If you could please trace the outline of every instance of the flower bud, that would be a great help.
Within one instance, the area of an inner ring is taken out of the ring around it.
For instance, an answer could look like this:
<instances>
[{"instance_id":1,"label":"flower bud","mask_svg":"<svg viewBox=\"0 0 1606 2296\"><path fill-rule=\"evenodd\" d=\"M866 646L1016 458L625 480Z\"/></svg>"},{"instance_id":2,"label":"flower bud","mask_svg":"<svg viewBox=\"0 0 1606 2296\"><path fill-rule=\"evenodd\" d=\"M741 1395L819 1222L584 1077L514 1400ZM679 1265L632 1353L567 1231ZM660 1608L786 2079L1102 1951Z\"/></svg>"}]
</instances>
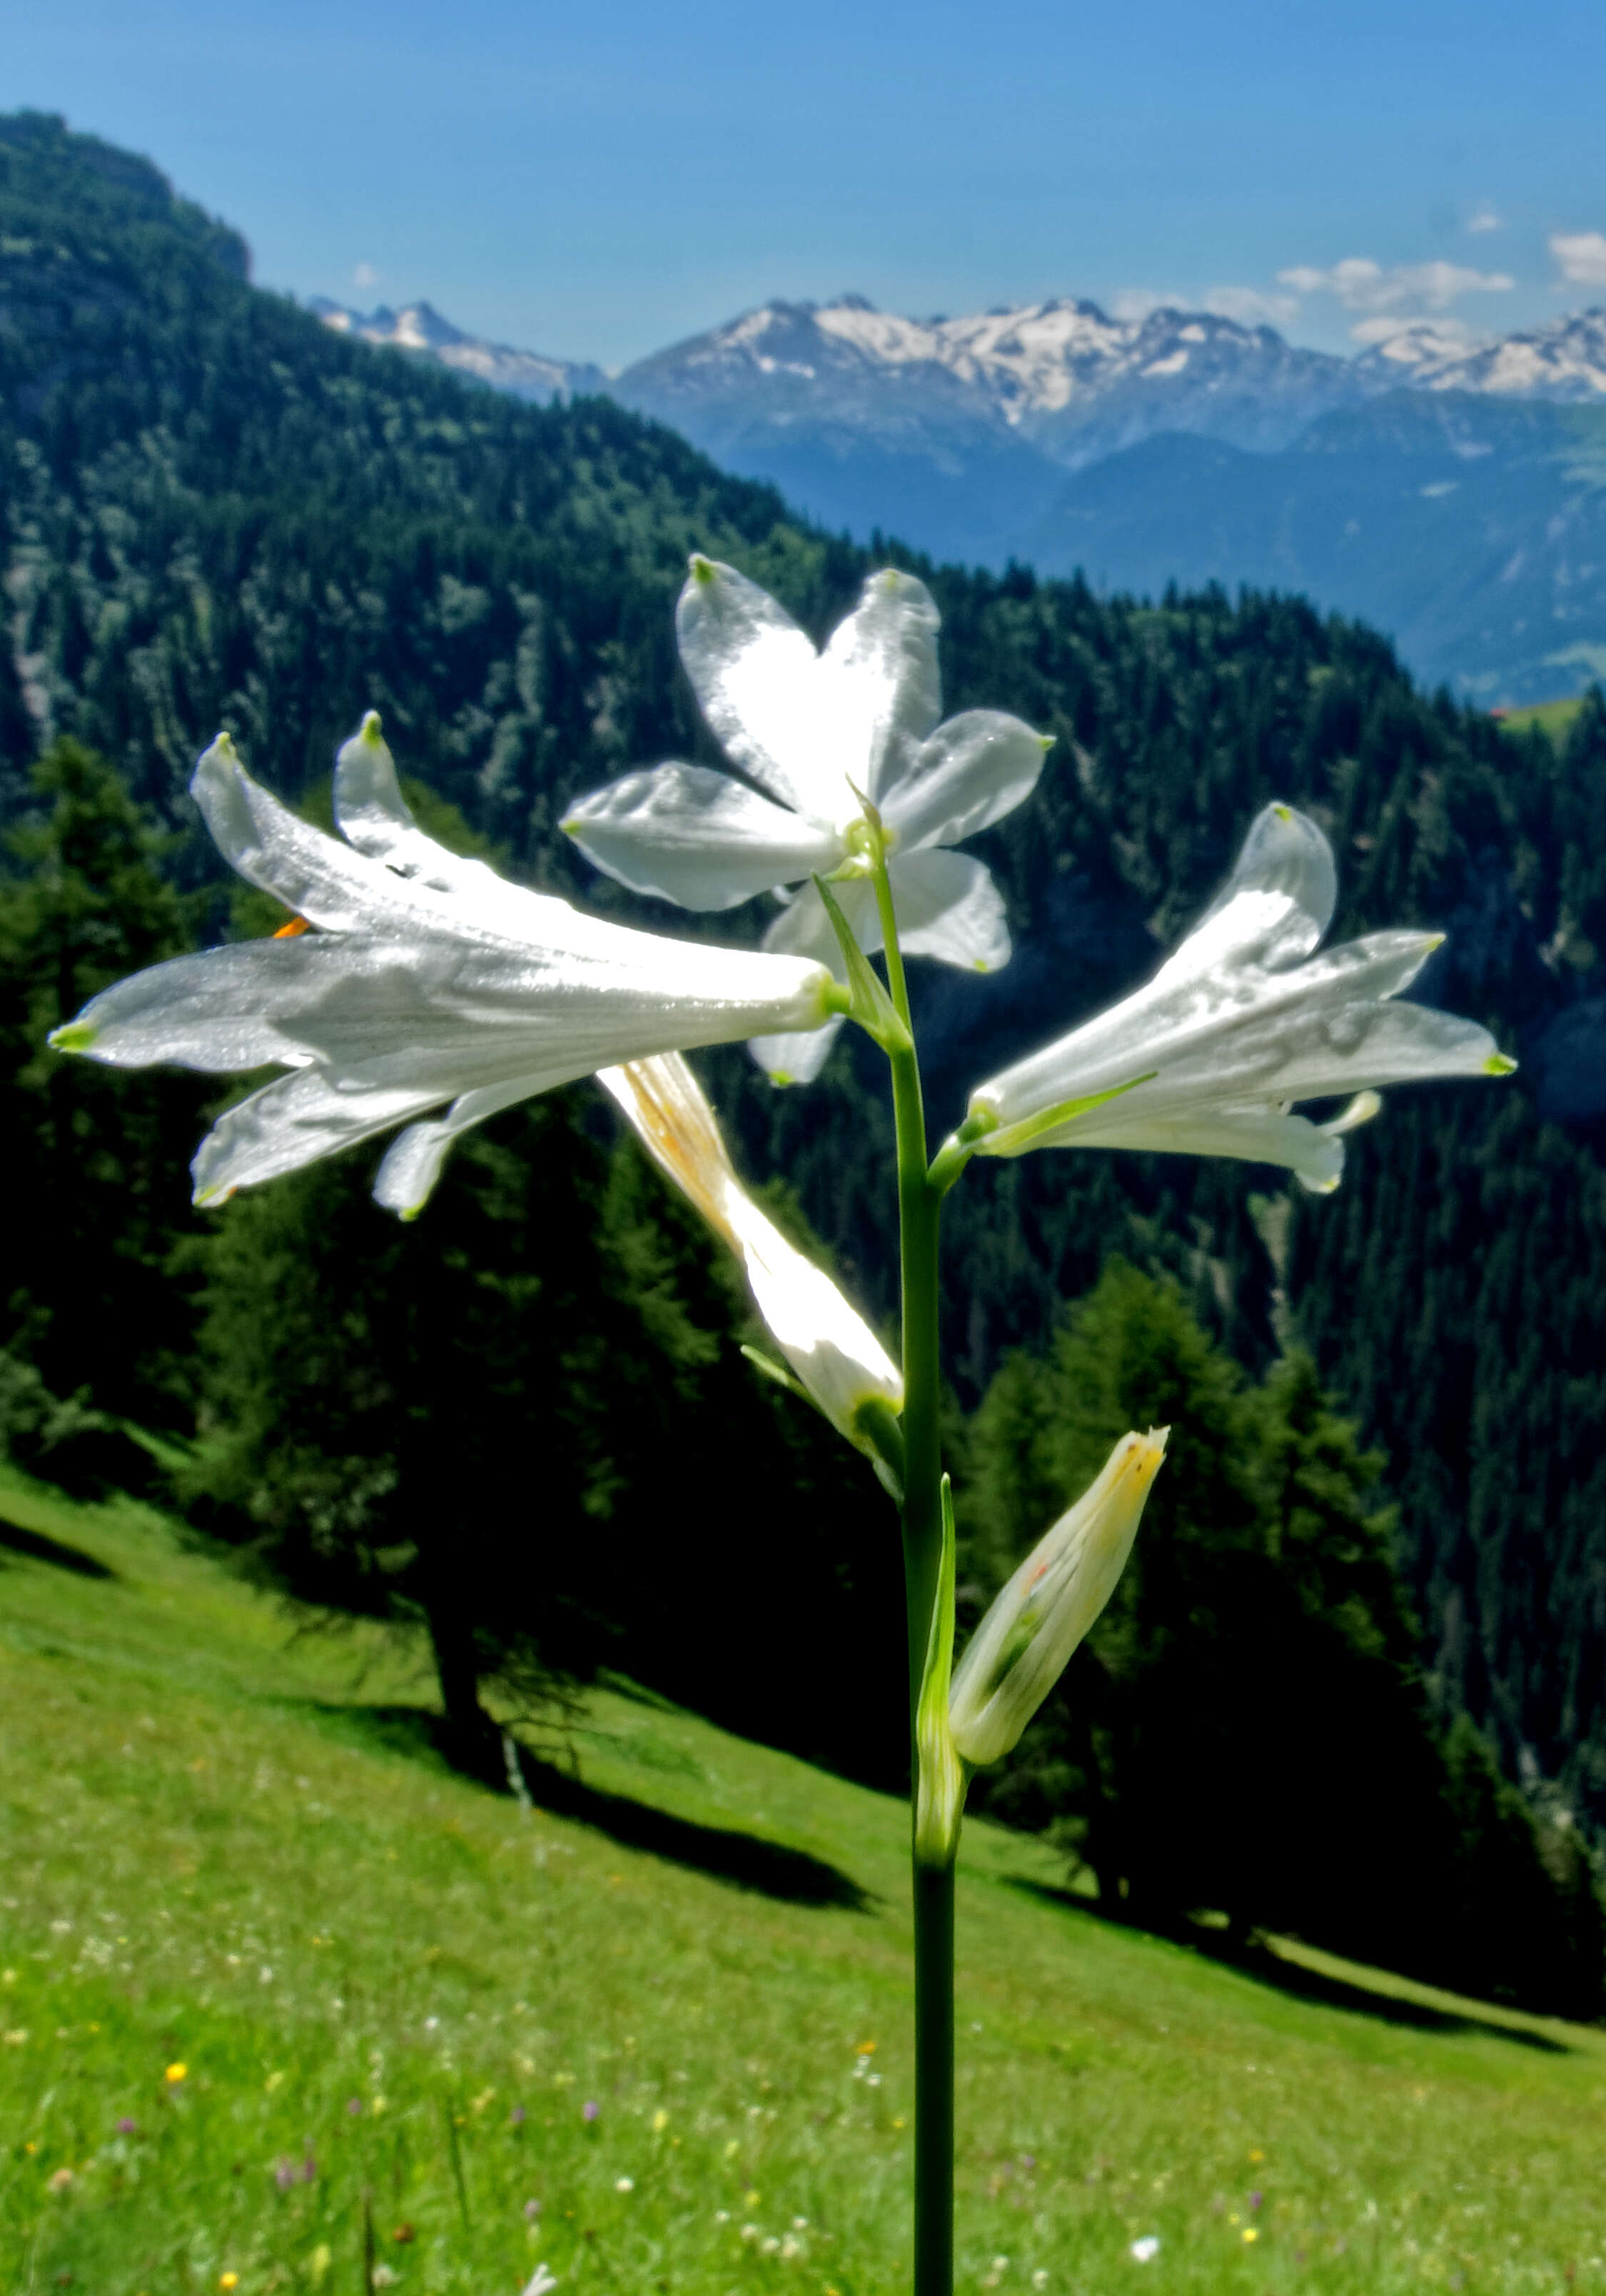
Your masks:
<instances>
[{"instance_id":1,"label":"flower bud","mask_svg":"<svg viewBox=\"0 0 1606 2296\"><path fill-rule=\"evenodd\" d=\"M996 1761L1011 1750L1109 1601L1127 1560L1150 1488L1162 1461L1168 1428L1122 1436L1095 1482L1041 1539L990 1606L955 1669L949 1702L953 1740L963 1759L976 1768Z\"/></svg>"},{"instance_id":2,"label":"flower bud","mask_svg":"<svg viewBox=\"0 0 1606 2296\"><path fill-rule=\"evenodd\" d=\"M873 1460L884 1457L883 1422L903 1409L903 1382L897 1368L830 1277L791 1245L738 1182L709 1104L684 1059L672 1054L598 1071L598 1080L612 1096L652 1157L742 1260L758 1311L794 1375L832 1424Z\"/></svg>"}]
</instances>

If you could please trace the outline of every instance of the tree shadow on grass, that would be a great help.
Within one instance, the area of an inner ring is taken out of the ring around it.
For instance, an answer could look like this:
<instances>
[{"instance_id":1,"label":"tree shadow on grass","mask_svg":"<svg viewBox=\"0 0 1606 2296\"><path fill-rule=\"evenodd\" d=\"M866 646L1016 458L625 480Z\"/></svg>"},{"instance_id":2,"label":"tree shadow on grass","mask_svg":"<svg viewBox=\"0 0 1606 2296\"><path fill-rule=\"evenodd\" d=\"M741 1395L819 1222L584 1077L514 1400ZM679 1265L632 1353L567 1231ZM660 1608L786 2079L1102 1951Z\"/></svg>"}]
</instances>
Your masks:
<instances>
[{"instance_id":1,"label":"tree shadow on grass","mask_svg":"<svg viewBox=\"0 0 1606 2296\"><path fill-rule=\"evenodd\" d=\"M1142 1928L1284 1995L1392 2024L1442 2034L1473 2033L1503 2040L1544 2054L1573 2054L1569 2044L1530 2029L1394 1996L1286 1958L1265 1942L1235 1942L1224 1931L1183 1917L1173 1923L1143 1923ZM1007 1886L1085 1917L1121 1928L1138 1928L1074 1891L1011 1875Z\"/></svg>"},{"instance_id":2,"label":"tree shadow on grass","mask_svg":"<svg viewBox=\"0 0 1606 2296\"><path fill-rule=\"evenodd\" d=\"M754 1834L685 1819L633 1798L603 1791L520 1748L520 1769L531 1803L545 1811L591 1826L617 1842L699 1872L733 1886L786 1902L863 1912L877 1901L843 1870L811 1854ZM489 1775L482 1759L465 1759L443 1715L411 1706L370 1706L288 1698L272 1702L297 1710L346 1743L406 1756L504 1794L512 1792L508 1776Z\"/></svg>"},{"instance_id":3,"label":"tree shadow on grass","mask_svg":"<svg viewBox=\"0 0 1606 2296\"><path fill-rule=\"evenodd\" d=\"M0 1518L0 1548L53 1566L80 1576L104 1580L117 1577L111 1567L78 1547Z\"/></svg>"}]
</instances>

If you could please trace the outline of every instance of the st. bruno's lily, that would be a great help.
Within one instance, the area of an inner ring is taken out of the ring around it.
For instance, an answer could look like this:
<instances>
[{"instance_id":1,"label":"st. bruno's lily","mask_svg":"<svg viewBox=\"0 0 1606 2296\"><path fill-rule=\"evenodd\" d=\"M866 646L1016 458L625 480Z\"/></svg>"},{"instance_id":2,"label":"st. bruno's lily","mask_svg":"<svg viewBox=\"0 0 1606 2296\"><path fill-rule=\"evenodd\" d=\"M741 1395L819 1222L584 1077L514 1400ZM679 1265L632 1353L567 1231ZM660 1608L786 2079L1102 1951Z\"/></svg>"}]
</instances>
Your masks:
<instances>
[{"instance_id":1,"label":"st. bruno's lily","mask_svg":"<svg viewBox=\"0 0 1606 2296\"><path fill-rule=\"evenodd\" d=\"M895 1463L900 1447L893 1423L903 1408L903 1378L873 1334L828 1276L788 1241L739 1183L711 1108L685 1061L671 1054L601 1070L599 1077L655 1160L742 1262L758 1312L797 1379L832 1423L877 1463Z\"/></svg>"},{"instance_id":2,"label":"st. bruno's lily","mask_svg":"<svg viewBox=\"0 0 1606 2296\"><path fill-rule=\"evenodd\" d=\"M284 934L169 960L101 993L51 1039L57 1047L127 1067L164 1062L225 1074L277 1065L290 1071L225 1111L202 1143L192 1165L197 1201L215 1201L406 1122L382 1161L374 1192L380 1202L407 1217L423 1205L453 1140L465 1129L521 1100L624 1059L748 1037L757 1028L812 1028L848 1001L823 964L799 957L693 945L587 917L562 900L520 888L427 838L405 802L374 714L338 755L334 809L345 842L305 824L250 778L225 734L200 759L191 787L218 848L238 872L295 913ZM410 1121L449 1103L440 1119Z\"/></svg>"},{"instance_id":3,"label":"st. bruno's lily","mask_svg":"<svg viewBox=\"0 0 1606 2296\"><path fill-rule=\"evenodd\" d=\"M1163 1459L1168 1429L1123 1435L1090 1489L1048 1531L1017 1570L983 1618L954 1673L948 1706L954 1747L963 1760L976 1768L996 1761L1011 1750L1108 1603L1128 1559L1147 1496Z\"/></svg>"},{"instance_id":4,"label":"st. bruno's lily","mask_svg":"<svg viewBox=\"0 0 1606 2296\"><path fill-rule=\"evenodd\" d=\"M696 909L721 909L847 867L838 897L861 947L872 953L882 945L873 886L850 873L864 856L864 799L880 810L889 882L903 951L987 972L1007 962L1011 945L1001 896L983 864L946 849L994 824L1032 791L1048 744L1021 720L994 710L970 710L941 722L936 606L922 582L891 569L870 576L855 611L837 627L822 653L774 598L730 567L697 556L676 610L679 652L705 718L731 759L768 794L710 768L676 762L627 775L577 803L562 824L596 865L633 889ZM834 935L812 884L806 884L769 927L764 947L841 966ZM818 1072L836 1033L833 1025L808 1035L760 1037L752 1051L777 1081L807 1081Z\"/></svg>"},{"instance_id":5,"label":"st. bruno's lily","mask_svg":"<svg viewBox=\"0 0 1606 2296\"><path fill-rule=\"evenodd\" d=\"M1342 1173L1342 1133L1377 1112L1376 1087L1412 1079L1511 1072L1514 1065L1475 1022L1398 999L1444 936L1415 931L1381 931L1315 955L1336 906L1336 873L1330 843L1314 821L1276 803L1257 816L1229 883L1145 988L976 1088L952 1151L1007 1156L1053 1145L1153 1150L1237 1158L1284 1165L1316 1193L1335 1188ZM1291 1112L1295 1101L1354 1095L1338 1118L1319 1124Z\"/></svg>"}]
</instances>

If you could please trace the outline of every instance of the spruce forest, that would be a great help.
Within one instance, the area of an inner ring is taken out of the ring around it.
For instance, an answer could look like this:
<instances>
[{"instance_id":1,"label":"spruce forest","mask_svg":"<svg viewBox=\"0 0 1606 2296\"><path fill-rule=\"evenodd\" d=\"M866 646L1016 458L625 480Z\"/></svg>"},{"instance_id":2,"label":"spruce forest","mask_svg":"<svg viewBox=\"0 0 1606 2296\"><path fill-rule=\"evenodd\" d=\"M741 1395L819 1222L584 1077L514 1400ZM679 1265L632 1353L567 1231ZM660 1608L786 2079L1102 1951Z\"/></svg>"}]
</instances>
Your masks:
<instances>
[{"instance_id":1,"label":"spruce forest","mask_svg":"<svg viewBox=\"0 0 1606 2296\"><path fill-rule=\"evenodd\" d=\"M333 749L375 707L432 832L588 907L682 933L701 926L595 877L557 827L570 800L635 765L717 758L675 658L671 611L691 550L731 561L823 635L878 562L911 566L939 602L946 707L1006 706L1055 738L1038 795L978 847L1007 893L1017 955L985 980L914 967L936 1137L956 1121L970 1084L1140 981L1209 898L1258 808L1285 798L1323 824L1341 866L1337 935L1414 922L1448 933L1414 993L1487 1023L1522 1065L1509 1086L1397 1092L1325 1200L1243 1165L1063 1152L975 1171L949 1205L945 1303L961 1536L961 1619L972 1618L1123 1427L1172 1422L1173 1454L1121 1591L1042 1718L979 1799L1092 1873L1104 1904L1160 1923L1204 1906L1446 1982L1580 2016L1606 2007L1606 1953L1593 1862L1606 1821L1606 700L1596 689L1562 734L1516 731L1413 685L1380 635L1274 594L1100 598L1080 582L972 573L834 539L610 402L529 407L330 332L250 282L246 248L142 160L26 113L0 121L0 528L8 621L0 656L0 1038L13 1207L0 1357L0 1433L19 1464L70 1490L155 1489L247 1570L306 1604L427 1624L455 1758L488 1778L504 1760L487 1695L556 1751L571 1690L609 1671L856 1778L896 1787L906 1774L902 1686L878 1661L902 1603L896 1538L864 1462L816 1445L799 1404L751 1370L741 1283L584 1085L505 1116L463 1145L422 1221L403 1228L373 1207L362 1154L199 1215L184 1170L213 1087L57 1061L43 1038L101 986L161 956L283 922L266 898L230 887L184 792L195 756L221 726L279 794L325 819ZM768 1206L885 1328L896 1279L883 1080L846 1036L816 1086L778 1093L737 1047L697 1062ZM756 939L758 903L718 935Z\"/></svg>"}]
</instances>

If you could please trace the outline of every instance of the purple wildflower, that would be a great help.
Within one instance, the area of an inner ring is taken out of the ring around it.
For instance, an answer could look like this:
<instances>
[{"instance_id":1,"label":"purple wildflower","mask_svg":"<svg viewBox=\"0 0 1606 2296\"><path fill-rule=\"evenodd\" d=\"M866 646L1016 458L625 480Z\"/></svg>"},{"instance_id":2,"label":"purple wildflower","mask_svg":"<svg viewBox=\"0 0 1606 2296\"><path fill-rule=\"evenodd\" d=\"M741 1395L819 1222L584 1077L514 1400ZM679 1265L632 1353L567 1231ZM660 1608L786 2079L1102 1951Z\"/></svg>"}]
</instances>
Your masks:
<instances>
[{"instance_id":1,"label":"purple wildflower","mask_svg":"<svg viewBox=\"0 0 1606 2296\"><path fill-rule=\"evenodd\" d=\"M600 2108L596 2100L587 2099L583 2105L583 2118L587 2123L595 2121L599 2114Z\"/></svg>"},{"instance_id":2,"label":"purple wildflower","mask_svg":"<svg viewBox=\"0 0 1606 2296\"><path fill-rule=\"evenodd\" d=\"M116 2124L116 2133L125 2136L136 2136L138 2132L138 2125L134 2119L125 2116L119 2119Z\"/></svg>"},{"instance_id":3,"label":"purple wildflower","mask_svg":"<svg viewBox=\"0 0 1606 2296\"><path fill-rule=\"evenodd\" d=\"M317 2173L317 2166L315 2154L309 2145L307 2149L301 2173L301 2181L309 2185L316 2180Z\"/></svg>"},{"instance_id":4,"label":"purple wildflower","mask_svg":"<svg viewBox=\"0 0 1606 2296\"><path fill-rule=\"evenodd\" d=\"M521 2126L527 2118L526 2108L520 2103L513 2105L510 2116L511 2124L515 2127Z\"/></svg>"},{"instance_id":5,"label":"purple wildflower","mask_svg":"<svg viewBox=\"0 0 1606 2296\"><path fill-rule=\"evenodd\" d=\"M281 2157L274 2165L274 2181L279 2193L284 2193L290 2190L298 2180L298 2173L294 2163L286 2157Z\"/></svg>"},{"instance_id":6,"label":"purple wildflower","mask_svg":"<svg viewBox=\"0 0 1606 2296\"><path fill-rule=\"evenodd\" d=\"M531 2197L523 2205L523 2213L528 2221L533 2222L541 2215L542 2202L538 2198Z\"/></svg>"},{"instance_id":7,"label":"purple wildflower","mask_svg":"<svg viewBox=\"0 0 1606 2296\"><path fill-rule=\"evenodd\" d=\"M354 2096L348 2100L347 2108L348 2113L354 2117L360 2116L363 2109L362 2101L359 2097Z\"/></svg>"},{"instance_id":8,"label":"purple wildflower","mask_svg":"<svg viewBox=\"0 0 1606 2296\"><path fill-rule=\"evenodd\" d=\"M1258 2190L1251 2190L1248 2196L1248 2204L1251 2210L1258 2210L1262 2206L1263 2194Z\"/></svg>"}]
</instances>

